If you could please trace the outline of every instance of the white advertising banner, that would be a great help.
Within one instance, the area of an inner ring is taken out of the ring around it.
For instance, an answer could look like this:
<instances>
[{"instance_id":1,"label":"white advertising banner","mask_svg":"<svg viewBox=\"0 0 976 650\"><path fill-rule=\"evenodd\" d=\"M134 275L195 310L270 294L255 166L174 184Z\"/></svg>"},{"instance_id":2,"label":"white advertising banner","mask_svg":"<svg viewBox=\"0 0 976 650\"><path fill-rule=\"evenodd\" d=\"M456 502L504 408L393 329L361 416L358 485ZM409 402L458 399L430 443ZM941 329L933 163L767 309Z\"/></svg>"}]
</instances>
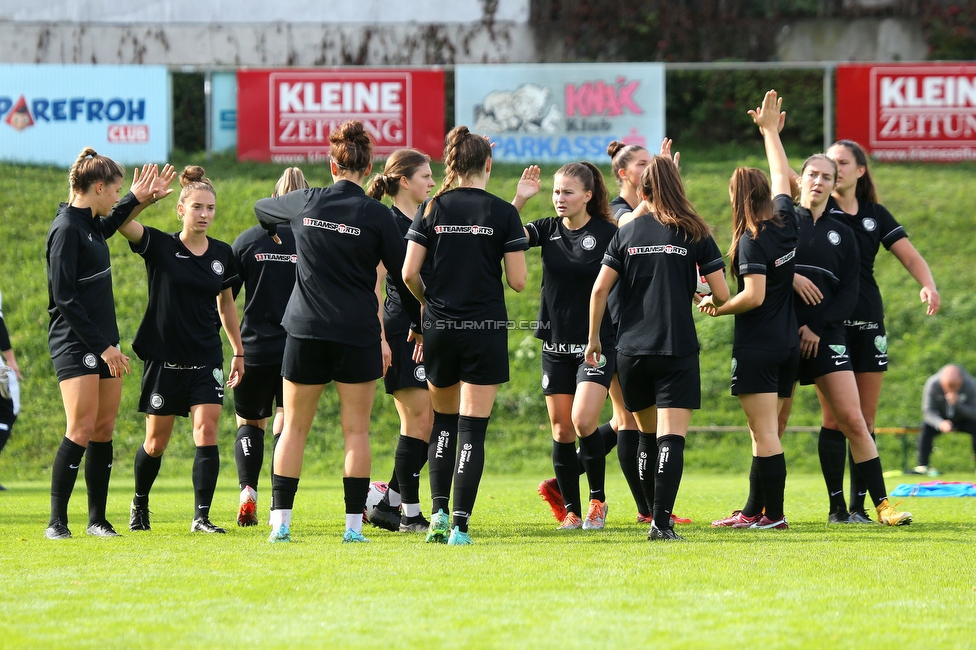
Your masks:
<instances>
[{"instance_id":1,"label":"white advertising banner","mask_svg":"<svg viewBox=\"0 0 976 650\"><path fill-rule=\"evenodd\" d=\"M92 147L99 153L125 164L166 161L169 152L171 123L169 76L165 66L77 65L0 65L0 159L7 161L70 166L84 147Z\"/></svg>"},{"instance_id":2,"label":"white advertising banner","mask_svg":"<svg viewBox=\"0 0 976 650\"><path fill-rule=\"evenodd\" d=\"M613 140L645 146L655 152L665 134L665 69L663 64L651 63L460 65L455 68L455 123L467 125L473 132L487 134L495 144L492 157L501 162L565 162L583 159L603 163L607 162L606 146Z\"/></svg>"}]
</instances>

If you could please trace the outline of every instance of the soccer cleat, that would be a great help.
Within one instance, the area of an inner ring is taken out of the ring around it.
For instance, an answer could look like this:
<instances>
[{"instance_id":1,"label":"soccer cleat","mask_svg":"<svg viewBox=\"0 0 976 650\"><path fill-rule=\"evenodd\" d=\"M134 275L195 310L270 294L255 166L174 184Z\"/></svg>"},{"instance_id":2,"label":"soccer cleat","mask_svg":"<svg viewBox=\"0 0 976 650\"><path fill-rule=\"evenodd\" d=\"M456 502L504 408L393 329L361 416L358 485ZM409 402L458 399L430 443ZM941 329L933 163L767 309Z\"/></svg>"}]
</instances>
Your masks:
<instances>
[{"instance_id":1,"label":"soccer cleat","mask_svg":"<svg viewBox=\"0 0 976 650\"><path fill-rule=\"evenodd\" d=\"M386 510L381 503L372 509L368 516L368 522L374 526L383 529L394 532L398 532L401 522L401 517L398 509Z\"/></svg>"},{"instance_id":2,"label":"soccer cleat","mask_svg":"<svg viewBox=\"0 0 976 650\"><path fill-rule=\"evenodd\" d=\"M863 509L859 511L852 511L849 513L850 519L850 523L857 524L873 524L874 522L866 513Z\"/></svg>"},{"instance_id":3,"label":"soccer cleat","mask_svg":"<svg viewBox=\"0 0 976 650\"><path fill-rule=\"evenodd\" d=\"M109 522L105 520L90 524L86 530L86 535L101 537L111 537L120 536Z\"/></svg>"},{"instance_id":4,"label":"soccer cleat","mask_svg":"<svg viewBox=\"0 0 976 650\"><path fill-rule=\"evenodd\" d=\"M674 532L673 528L659 529L652 520L650 529L647 538L650 541L662 540L665 541L681 541L685 539L683 537Z\"/></svg>"},{"instance_id":5,"label":"soccer cleat","mask_svg":"<svg viewBox=\"0 0 976 650\"><path fill-rule=\"evenodd\" d=\"M45 538L52 540L58 540L71 538L71 532L64 523L59 520L55 520L45 531Z\"/></svg>"},{"instance_id":6,"label":"soccer cleat","mask_svg":"<svg viewBox=\"0 0 976 650\"><path fill-rule=\"evenodd\" d=\"M455 526L451 532L447 544L450 545L472 545L473 541L468 533L460 531L459 527Z\"/></svg>"},{"instance_id":7,"label":"soccer cleat","mask_svg":"<svg viewBox=\"0 0 976 650\"><path fill-rule=\"evenodd\" d=\"M850 513L843 511L839 511L835 512L830 512L828 516L828 524L851 524L852 522Z\"/></svg>"},{"instance_id":8,"label":"soccer cleat","mask_svg":"<svg viewBox=\"0 0 976 650\"><path fill-rule=\"evenodd\" d=\"M590 503L587 515L582 524L583 530L602 530L605 526L605 522L608 510L608 505L604 502L593 499Z\"/></svg>"},{"instance_id":9,"label":"soccer cleat","mask_svg":"<svg viewBox=\"0 0 976 650\"><path fill-rule=\"evenodd\" d=\"M691 518L680 517L673 514L672 513L671 518L672 525L683 525L692 524L693 522Z\"/></svg>"},{"instance_id":10,"label":"soccer cleat","mask_svg":"<svg viewBox=\"0 0 976 650\"><path fill-rule=\"evenodd\" d=\"M414 517L401 517L398 529L398 532L403 533L426 533L431 523L421 514Z\"/></svg>"},{"instance_id":11,"label":"soccer cleat","mask_svg":"<svg viewBox=\"0 0 976 650\"><path fill-rule=\"evenodd\" d=\"M680 517L673 514L672 513L671 518L672 525L683 525L692 524L693 520L689 518ZM638 512L637 519L637 523L642 524L650 524L653 520L653 515L643 515Z\"/></svg>"},{"instance_id":12,"label":"soccer cleat","mask_svg":"<svg viewBox=\"0 0 976 650\"><path fill-rule=\"evenodd\" d=\"M574 513L568 512L566 516L556 530L572 530L581 529L583 525L582 519Z\"/></svg>"},{"instance_id":13,"label":"soccer cleat","mask_svg":"<svg viewBox=\"0 0 976 650\"><path fill-rule=\"evenodd\" d=\"M192 520L190 532L201 532L211 534L221 534L226 533L225 529L214 524L206 517L202 517Z\"/></svg>"},{"instance_id":14,"label":"soccer cleat","mask_svg":"<svg viewBox=\"0 0 976 650\"><path fill-rule=\"evenodd\" d=\"M449 533L450 521L448 516L442 508L432 515L425 541L427 543L447 543Z\"/></svg>"},{"instance_id":15,"label":"soccer cleat","mask_svg":"<svg viewBox=\"0 0 976 650\"><path fill-rule=\"evenodd\" d=\"M894 526L909 525L912 521L912 514L909 512L900 512L895 510L896 506L900 504L891 505L886 497L876 508L879 519L879 523L883 525Z\"/></svg>"},{"instance_id":16,"label":"soccer cleat","mask_svg":"<svg viewBox=\"0 0 976 650\"><path fill-rule=\"evenodd\" d=\"M565 519L567 512L563 498L559 489L558 482L554 477L541 482L538 487L538 492L550 507L553 515L557 521L561 522Z\"/></svg>"},{"instance_id":17,"label":"soccer cleat","mask_svg":"<svg viewBox=\"0 0 976 650\"><path fill-rule=\"evenodd\" d=\"M147 506L138 506L133 503L130 506L130 522L129 527L130 531L147 531L151 530L150 521L150 512Z\"/></svg>"},{"instance_id":18,"label":"soccer cleat","mask_svg":"<svg viewBox=\"0 0 976 650\"><path fill-rule=\"evenodd\" d=\"M291 542L290 531L289 526L284 524L274 529L273 529L268 539L269 543L286 543Z\"/></svg>"},{"instance_id":19,"label":"soccer cleat","mask_svg":"<svg viewBox=\"0 0 976 650\"><path fill-rule=\"evenodd\" d=\"M0 492L5 491L7 491L7 488L1 484L0 485Z\"/></svg>"},{"instance_id":20,"label":"soccer cleat","mask_svg":"<svg viewBox=\"0 0 976 650\"><path fill-rule=\"evenodd\" d=\"M711 527L728 527L739 528L748 527L760 519L760 515L756 515L751 517L742 514L742 510L736 510L729 517L711 522Z\"/></svg>"},{"instance_id":21,"label":"soccer cleat","mask_svg":"<svg viewBox=\"0 0 976 650\"><path fill-rule=\"evenodd\" d=\"M241 527L245 527L256 526L259 522L256 514L257 502L257 492L249 486L241 491L239 510L237 518L237 524Z\"/></svg>"},{"instance_id":22,"label":"soccer cleat","mask_svg":"<svg viewBox=\"0 0 976 650\"><path fill-rule=\"evenodd\" d=\"M783 530L788 529L788 523L785 516L775 520L770 519L763 514L756 522L749 526L750 529L768 529Z\"/></svg>"},{"instance_id":23,"label":"soccer cleat","mask_svg":"<svg viewBox=\"0 0 976 650\"><path fill-rule=\"evenodd\" d=\"M347 529L344 534L342 539L342 543L368 543L371 541L368 539L359 532L355 531L351 529Z\"/></svg>"}]
</instances>

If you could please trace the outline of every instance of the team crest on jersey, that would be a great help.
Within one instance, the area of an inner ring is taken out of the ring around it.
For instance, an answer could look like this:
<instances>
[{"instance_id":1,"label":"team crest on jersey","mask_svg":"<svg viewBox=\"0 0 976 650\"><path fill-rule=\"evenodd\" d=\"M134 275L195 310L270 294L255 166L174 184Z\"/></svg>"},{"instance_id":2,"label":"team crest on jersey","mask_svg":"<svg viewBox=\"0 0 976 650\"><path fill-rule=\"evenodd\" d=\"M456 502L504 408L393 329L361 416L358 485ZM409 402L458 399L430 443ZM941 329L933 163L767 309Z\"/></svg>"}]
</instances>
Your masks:
<instances>
[{"instance_id":1,"label":"team crest on jersey","mask_svg":"<svg viewBox=\"0 0 976 650\"><path fill-rule=\"evenodd\" d=\"M581 247L585 250L591 250L595 248L596 244L596 238L591 235L587 235L583 237L580 243Z\"/></svg>"},{"instance_id":2,"label":"team crest on jersey","mask_svg":"<svg viewBox=\"0 0 976 650\"><path fill-rule=\"evenodd\" d=\"M97 365L97 361L96 356L92 353L87 353L83 358L83 363L87 368L94 369Z\"/></svg>"},{"instance_id":3,"label":"team crest on jersey","mask_svg":"<svg viewBox=\"0 0 976 650\"><path fill-rule=\"evenodd\" d=\"M416 380L422 382L426 381L426 374L424 365L421 364L416 367L413 374Z\"/></svg>"},{"instance_id":4,"label":"team crest on jersey","mask_svg":"<svg viewBox=\"0 0 976 650\"><path fill-rule=\"evenodd\" d=\"M833 230L830 230L827 235L827 239L831 244L837 246L841 241L840 234Z\"/></svg>"},{"instance_id":5,"label":"team crest on jersey","mask_svg":"<svg viewBox=\"0 0 976 650\"><path fill-rule=\"evenodd\" d=\"M158 393L153 393L150 398L150 406L154 409L159 409L164 405L164 400L162 396Z\"/></svg>"},{"instance_id":6,"label":"team crest on jersey","mask_svg":"<svg viewBox=\"0 0 976 650\"><path fill-rule=\"evenodd\" d=\"M214 368L212 372L214 378L218 385L223 386L224 376L223 372L221 368Z\"/></svg>"},{"instance_id":7,"label":"team crest on jersey","mask_svg":"<svg viewBox=\"0 0 976 650\"><path fill-rule=\"evenodd\" d=\"M224 272L224 268L221 262L217 260L213 260L211 267L215 274L222 276Z\"/></svg>"},{"instance_id":8,"label":"team crest on jersey","mask_svg":"<svg viewBox=\"0 0 976 650\"><path fill-rule=\"evenodd\" d=\"M862 226L866 231L871 232L875 230L877 226L876 221L871 218L867 217L862 220Z\"/></svg>"},{"instance_id":9,"label":"team crest on jersey","mask_svg":"<svg viewBox=\"0 0 976 650\"><path fill-rule=\"evenodd\" d=\"M887 353L887 339L886 335L884 336L876 336L874 341L876 348L880 353L885 354Z\"/></svg>"},{"instance_id":10,"label":"team crest on jersey","mask_svg":"<svg viewBox=\"0 0 976 650\"><path fill-rule=\"evenodd\" d=\"M829 345L828 347L837 355L841 356L846 355L846 346L840 345Z\"/></svg>"}]
</instances>

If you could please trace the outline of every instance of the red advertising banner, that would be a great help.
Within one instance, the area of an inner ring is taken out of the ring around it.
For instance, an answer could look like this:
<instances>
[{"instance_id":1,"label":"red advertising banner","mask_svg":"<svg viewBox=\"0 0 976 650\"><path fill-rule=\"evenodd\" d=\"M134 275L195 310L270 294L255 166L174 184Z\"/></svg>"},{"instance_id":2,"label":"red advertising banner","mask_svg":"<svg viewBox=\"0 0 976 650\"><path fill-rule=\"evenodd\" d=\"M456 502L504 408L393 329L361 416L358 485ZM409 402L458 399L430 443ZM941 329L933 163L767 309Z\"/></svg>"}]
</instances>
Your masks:
<instances>
[{"instance_id":1,"label":"red advertising banner","mask_svg":"<svg viewBox=\"0 0 976 650\"><path fill-rule=\"evenodd\" d=\"M442 159L445 133L444 112L444 74L441 70L385 69L304 70L296 69L276 70L242 70L237 73L238 86L237 143L239 160L269 161L285 164L325 162L328 158L330 131L347 120L360 120L375 139L377 157L383 157L400 148L410 147L418 149L436 159Z\"/></svg>"},{"instance_id":2,"label":"red advertising banner","mask_svg":"<svg viewBox=\"0 0 976 650\"><path fill-rule=\"evenodd\" d=\"M879 160L896 161L926 161L949 162L976 159L976 65L916 64L886 64L882 65L842 65L837 68L836 138L856 140Z\"/></svg>"}]
</instances>

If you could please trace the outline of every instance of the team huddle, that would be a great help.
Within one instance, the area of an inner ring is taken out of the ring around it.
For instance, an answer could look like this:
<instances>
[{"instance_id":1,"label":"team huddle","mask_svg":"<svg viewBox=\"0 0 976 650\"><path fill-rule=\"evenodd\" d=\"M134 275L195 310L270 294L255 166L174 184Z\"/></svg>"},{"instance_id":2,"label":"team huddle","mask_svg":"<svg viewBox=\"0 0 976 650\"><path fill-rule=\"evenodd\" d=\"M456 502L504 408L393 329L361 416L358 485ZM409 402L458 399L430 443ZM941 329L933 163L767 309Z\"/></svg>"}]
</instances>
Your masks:
<instances>
[{"instance_id":1,"label":"team huddle","mask_svg":"<svg viewBox=\"0 0 976 650\"><path fill-rule=\"evenodd\" d=\"M829 497L830 523L873 523L863 504L869 494L881 525L909 524L913 516L890 505L872 433L887 355L881 298L873 273L874 257L883 243L918 281L929 315L938 311L939 299L929 268L890 213L879 204L862 149L846 140L806 160L798 175L791 170L779 135L786 117L772 90L751 114L764 139L770 174L738 167L731 178L732 242L728 257L738 292L730 297L725 258L687 196L669 139L654 156L643 147L615 142L607 148L619 194L612 200L599 168L587 162L565 164L553 175L553 216L523 224L518 213L541 189L539 167L526 168L511 203L486 191L492 168L491 143L460 125L446 136L444 181L436 193L428 156L413 149L396 151L372 178L373 141L360 122L347 122L330 133L331 187L311 189L298 168L287 169L269 197L253 205L258 222L229 245L206 235L216 212L216 190L200 166L183 169L176 208L183 229L169 234L138 223L139 212L173 193L173 166L136 168L129 192L119 199L125 168L87 148L69 171L70 194L51 226L47 244L51 351L68 423L53 464L49 539L69 538L67 506L84 456L89 509L88 535L117 536L105 513L113 457L112 436L129 361L119 347L107 238L118 232L145 261L149 302L131 347L145 364L138 410L146 414L146 438L136 452L129 530L150 531L150 494L178 416L191 418L194 443L192 532L224 533L209 517L219 469L218 424L225 386L233 389L238 431L234 449L241 491L237 524L258 525L258 487L269 420L273 432L269 542L288 542L307 440L325 384L335 382L345 451L343 481L345 508L344 543L366 542L364 520L385 530L425 534L427 543L473 544L469 528L485 463L485 440L498 387L509 380L507 315L503 284L522 292L527 278L525 250L540 247L543 272L537 336L542 342L542 389L551 422L554 477L538 486L563 531L606 527L606 457L614 447L649 540L680 540L674 506L682 478L685 441L693 411L701 407L699 352L693 309L712 317L735 315L731 391L739 397L752 437L753 459L745 505L711 525L758 529L788 529L784 501L787 466L781 443L796 382L815 385L824 415L818 450ZM371 486L370 416L379 378L394 400L401 424L392 477L365 509ZM419 478L426 464L430 483L430 520L422 513ZM225 378L220 328L234 353ZM851 502L844 500L843 480L850 453ZM599 415L609 395L614 417L601 425ZM234 300L242 289L245 295L242 321Z\"/></svg>"}]
</instances>

